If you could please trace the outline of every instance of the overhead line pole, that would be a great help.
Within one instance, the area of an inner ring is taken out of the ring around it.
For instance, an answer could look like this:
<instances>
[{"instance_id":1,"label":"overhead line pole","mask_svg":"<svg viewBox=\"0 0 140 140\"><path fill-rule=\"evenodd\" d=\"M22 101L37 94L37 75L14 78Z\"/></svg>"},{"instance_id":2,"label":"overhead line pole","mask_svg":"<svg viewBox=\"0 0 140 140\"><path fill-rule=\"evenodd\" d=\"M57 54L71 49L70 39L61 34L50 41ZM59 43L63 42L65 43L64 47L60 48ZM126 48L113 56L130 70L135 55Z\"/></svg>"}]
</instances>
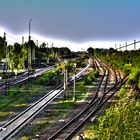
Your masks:
<instances>
[{"instance_id":1,"label":"overhead line pole","mask_svg":"<svg viewBox=\"0 0 140 140\"><path fill-rule=\"evenodd\" d=\"M31 23L32 19L30 19L29 22L29 36L28 45L27 52L28 66L28 85L29 83L29 74L31 70L31 43L30 45L31 41Z\"/></svg>"},{"instance_id":2,"label":"overhead line pole","mask_svg":"<svg viewBox=\"0 0 140 140\"><path fill-rule=\"evenodd\" d=\"M136 44L139 43L140 43L140 41L138 41L134 40L134 42L129 44L127 44L127 47L128 50L128 46L134 45L134 50L136 50ZM126 46L125 44L124 46L122 46L115 49L119 50L117 49L125 48Z\"/></svg>"},{"instance_id":3,"label":"overhead line pole","mask_svg":"<svg viewBox=\"0 0 140 140\"><path fill-rule=\"evenodd\" d=\"M74 64L74 77L73 90L73 101L76 101L76 64Z\"/></svg>"},{"instance_id":4,"label":"overhead line pole","mask_svg":"<svg viewBox=\"0 0 140 140\"><path fill-rule=\"evenodd\" d=\"M136 40L134 40L134 50L136 50Z\"/></svg>"},{"instance_id":5,"label":"overhead line pole","mask_svg":"<svg viewBox=\"0 0 140 140\"><path fill-rule=\"evenodd\" d=\"M127 41L126 43L126 51L127 49Z\"/></svg>"},{"instance_id":6,"label":"overhead line pole","mask_svg":"<svg viewBox=\"0 0 140 140\"><path fill-rule=\"evenodd\" d=\"M29 22L29 36L28 49L28 72L32 71L31 70L31 43L30 45L31 41L30 43L31 39L31 23L32 19L30 19Z\"/></svg>"},{"instance_id":7,"label":"overhead line pole","mask_svg":"<svg viewBox=\"0 0 140 140\"><path fill-rule=\"evenodd\" d=\"M6 37L6 33L4 33L4 40L5 54L5 59L6 57L5 66L5 95L8 95L8 91L10 86L9 79L9 71L8 73L9 67L8 63L9 55L9 51L7 46Z\"/></svg>"}]
</instances>

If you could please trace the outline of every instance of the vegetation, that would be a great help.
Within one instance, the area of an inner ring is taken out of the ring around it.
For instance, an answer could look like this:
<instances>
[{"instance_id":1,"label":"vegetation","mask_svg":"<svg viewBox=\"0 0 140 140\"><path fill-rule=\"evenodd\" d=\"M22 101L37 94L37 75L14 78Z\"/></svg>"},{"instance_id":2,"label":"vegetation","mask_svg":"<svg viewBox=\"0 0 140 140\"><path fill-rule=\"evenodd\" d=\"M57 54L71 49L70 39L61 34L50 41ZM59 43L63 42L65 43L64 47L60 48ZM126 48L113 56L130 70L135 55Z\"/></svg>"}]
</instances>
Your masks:
<instances>
[{"instance_id":1,"label":"vegetation","mask_svg":"<svg viewBox=\"0 0 140 140\"><path fill-rule=\"evenodd\" d=\"M57 69L48 72L34 81L32 83L36 85L40 85L51 86L55 86L59 84L60 84L60 83L62 80L61 69L59 68L55 68Z\"/></svg>"},{"instance_id":2,"label":"vegetation","mask_svg":"<svg viewBox=\"0 0 140 140\"><path fill-rule=\"evenodd\" d=\"M38 120L38 121L34 127L34 128L29 131L28 132L23 138L26 138L28 140L36 137L36 134L40 135L47 131L45 130L47 129L51 129L51 128L55 123L57 121L62 121L71 114L76 107L77 105L78 107L78 102L79 102L86 98L88 94L89 89L92 88L91 86L87 85L84 84L84 79L80 81L77 81L76 84L76 101L77 102L73 101L73 85L69 86L67 90L67 99L65 100L61 99L55 107L54 107L49 111L47 113L42 119ZM93 71L93 69L90 69L90 71Z\"/></svg>"},{"instance_id":3,"label":"vegetation","mask_svg":"<svg viewBox=\"0 0 140 140\"><path fill-rule=\"evenodd\" d=\"M140 97L136 99L136 91L130 92L130 88L126 88L126 86L119 94L120 99L118 101L117 100L115 105L106 110L104 115L100 117L98 121L95 125L91 126L85 131L85 135L87 138L88 139L93 139L112 140L125 140L140 139L140 127L139 123L140 113Z\"/></svg>"},{"instance_id":4,"label":"vegetation","mask_svg":"<svg viewBox=\"0 0 140 140\"><path fill-rule=\"evenodd\" d=\"M106 110L104 116L103 114L95 124L90 126L86 129L84 133L87 140L95 139L110 140L131 140L140 139L140 127L139 123L140 115L140 94L139 96L140 90L140 63L138 63L140 59L140 50L134 51L129 51L119 52L113 49L108 49L110 50L104 50L100 51L100 54L98 51L98 56L102 57L101 58L112 66L112 68L120 70L123 74L124 75L129 75L128 80L123 88L120 89L118 96L118 100L115 100L115 105L111 104L111 107Z\"/></svg>"},{"instance_id":5,"label":"vegetation","mask_svg":"<svg viewBox=\"0 0 140 140\"><path fill-rule=\"evenodd\" d=\"M32 66L33 69L37 67L38 68L42 66L43 64L47 65L51 65L55 63L55 62L59 62L61 59L74 57L71 52L67 47L60 48L54 47L48 48L45 43L43 43L39 46L36 45L32 39L31 41L27 42L26 42L23 44L22 45L18 43L14 43L14 45L9 45L7 46L8 50L7 56L8 60L8 66L11 71L16 73L24 70L28 67L28 52L29 47L31 48ZM5 63L6 62L2 62L1 60L4 60L6 57L6 50L4 44L6 44L5 39L1 37L0 37L0 64ZM36 59L34 61L33 54L33 50L35 50L35 57ZM1 69L5 69L5 67L1 65Z\"/></svg>"},{"instance_id":6,"label":"vegetation","mask_svg":"<svg viewBox=\"0 0 140 140\"><path fill-rule=\"evenodd\" d=\"M11 88L8 96L2 96L1 94L0 99L0 121L1 121L7 117L13 114L19 109L21 109L22 106L23 108L28 106L29 105L29 101L35 96L43 91L43 86L39 86L35 88L30 87L26 85L25 85L20 87L20 86L13 88Z\"/></svg>"},{"instance_id":7,"label":"vegetation","mask_svg":"<svg viewBox=\"0 0 140 140\"><path fill-rule=\"evenodd\" d=\"M99 76L99 72L97 71L93 71L93 72L86 76L84 82L85 85L92 85L95 80L95 78L98 78Z\"/></svg>"},{"instance_id":8,"label":"vegetation","mask_svg":"<svg viewBox=\"0 0 140 140\"><path fill-rule=\"evenodd\" d=\"M44 92L44 90L50 90L45 87L48 86L56 86L56 84L59 84L59 81L55 79L58 79L58 75L61 80L61 76L58 74L57 73L59 72L59 68L56 69L51 71L50 71L38 78L33 80L28 81L22 85L20 85L9 89L8 96L5 96L1 95L0 98L0 121L1 121L11 115L15 113L13 112L17 112L18 109L21 109L21 106L24 110L24 108L30 105L31 99L33 102L33 100L36 96L38 100L39 97L37 96Z\"/></svg>"},{"instance_id":9,"label":"vegetation","mask_svg":"<svg viewBox=\"0 0 140 140\"><path fill-rule=\"evenodd\" d=\"M102 50L102 54L100 54L100 57L104 60L114 68L120 70L123 74L124 75L130 75L129 78L128 83L133 84L134 87L134 85L138 88L139 88L140 72L140 62L139 64L140 56L140 50L132 51L134 50L130 51L126 51L128 50L121 52L123 51L117 51L111 48L111 49L103 51Z\"/></svg>"},{"instance_id":10,"label":"vegetation","mask_svg":"<svg viewBox=\"0 0 140 140\"><path fill-rule=\"evenodd\" d=\"M90 46L87 50L90 57L92 57L96 54L94 54L94 49L91 47Z\"/></svg>"}]
</instances>

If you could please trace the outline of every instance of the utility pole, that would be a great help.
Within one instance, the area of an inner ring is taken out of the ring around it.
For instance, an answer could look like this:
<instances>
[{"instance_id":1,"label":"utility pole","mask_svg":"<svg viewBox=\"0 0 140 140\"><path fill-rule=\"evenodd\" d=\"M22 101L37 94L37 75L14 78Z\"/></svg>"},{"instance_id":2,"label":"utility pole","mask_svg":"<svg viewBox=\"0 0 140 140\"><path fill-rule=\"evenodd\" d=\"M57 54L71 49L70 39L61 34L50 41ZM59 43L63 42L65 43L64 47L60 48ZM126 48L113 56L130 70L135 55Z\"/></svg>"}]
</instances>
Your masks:
<instances>
[{"instance_id":1,"label":"utility pole","mask_svg":"<svg viewBox=\"0 0 140 140\"><path fill-rule=\"evenodd\" d=\"M127 49L127 41L126 43L126 51Z\"/></svg>"},{"instance_id":2,"label":"utility pole","mask_svg":"<svg viewBox=\"0 0 140 140\"><path fill-rule=\"evenodd\" d=\"M134 40L134 50L136 50L136 40Z\"/></svg>"},{"instance_id":3,"label":"utility pole","mask_svg":"<svg viewBox=\"0 0 140 140\"><path fill-rule=\"evenodd\" d=\"M35 46L33 44L32 49L32 60L34 64L35 62Z\"/></svg>"},{"instance_id":4,"label":"utility pole","mask_svg":"<svg viewBox=\"0 0 140 140\"><path fill-rule=\"evenodd\" d=\"M36 40L36 44L37 48L36 47L37 53L36 51L37 56L36 57L36 63L39 64L39 62L37 58L39 58L38 45L38 40Z\"/></svg>"},{"instance_id":5,"label":"utility pole","mask_svg":"<svg viewBox=\"0 0 140 140\"><path fill-rule=\"evenodd\" d=\"M9 57L8 59L9 55L9 51L7 47L6 37L6 33L4 33L4 39L3 37L4 41L5 53L6 62L5 60L5 95L8 95L8 91L10 83L9 82L9 71L8 73L9 67L8 69L9 65L8 67L8 61Z\"/></svg>"},{"instance_id":6,"label":"utility pole","mask_svg":"<svg viewBox=\"0 0 140 140\"><path fill-rule=\"evenodd\" d=\"M117 48L117 44L115 44L115 50Z\"/></svg>"},{"instance_id":7,"label":"utility pole","mask_svg":"<svg viewBox=\"0 0 140 140\"><path fill-rule=\"evenodd\" d=\"M36 40L36 45L38 48L38 40Z\"/></svg>"},{"instance_id":8,"label":"utility pole","mask_svg":"<svg viewBox=\"0 0 140 140\"><path fill-rule=\"evenodd\" d=\"M74 64L74 78L73 91L73 101L76 101L76 64Z\"/></svg>"},{"instance_id":9,"label":"utility pole","mask_svg":"<svg viewBox=\"0 0 140 140\"><path fill-rule=\"evenodd\" d=\"M67 97L66 93L67 95L66 91L67 87L66 82L66 68L64 63L63 73L64 71L64 100L66 100L66 95Z\"/></svg>"},{"instance_id":10,"label":"utility pole","mask_svg":"<svg viewBox=\"0 0 140 140\"><path fill-rule=\"evenodd\" d=\"M24 43L24 36L22 36L22 46Z\"/></svg>"},{"instance_id":11,"label":"utility pole","mask_svg":"<svg viewBox=\"0 0 140 140\"><path fill-rule=\"evenodd\" d=\"M67 65L65 70L66 82L66 86L67 88L68 76L68 72Z\"/></svg>"},{"instance_id":12,"label":"utility pole","mask_svg":"<svg viewBox=\"0 0 140 140\"><path fill-rule=\"evenodd\" d=\"M64 100L66 100L67 96L67 61L66 61L62 64L64 76Z\"/></svg>"},{"instance_id":13,"label":"utility pole","mask_svg":"<svg viewBox=\"0 0 140 140\"><path fill-rule=\"evenodd\" d=\"M31 70L31 23L32 19L30 19L29 22L29 36L28 49L28 74Z\"/></svg>"},{"instance_id":14,"label":"utility pole","mask_svg":"<svg viewBox=\"0 0 140 140\"><path fill-rule=\"evenodd\" d=\"M121 43L120 45L120 52L121 50Z\"/></svg>"}]
</instances>

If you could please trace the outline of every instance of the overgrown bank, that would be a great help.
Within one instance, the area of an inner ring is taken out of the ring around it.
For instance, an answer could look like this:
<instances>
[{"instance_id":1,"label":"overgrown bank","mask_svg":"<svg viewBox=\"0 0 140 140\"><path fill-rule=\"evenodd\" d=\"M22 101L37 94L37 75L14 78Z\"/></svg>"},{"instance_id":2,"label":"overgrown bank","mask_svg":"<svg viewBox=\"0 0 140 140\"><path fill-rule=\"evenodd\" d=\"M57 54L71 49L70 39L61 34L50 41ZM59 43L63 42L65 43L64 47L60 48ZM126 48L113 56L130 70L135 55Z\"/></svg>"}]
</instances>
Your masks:
<instances>
[{"instance_id":1,"label":"overgrown bank","mask_svg":"<svg viewBox=\"0 0 140 140\"><path fill-rule=\"evenodd\" d=\"M119 52L113 49L108 50L104 51L100 57L109 64L115 69L120 70L123 74L124 75L129 75L128 81L126 83L120 90L118 93L118 98L119 99L115 100L115 104L112 104L110 108L108 108L102 116L92 125L91 125L87 128L86 129L84 133L85 137L86 140L100 139L103 140L136 140L140 139L140 94L139 96L140 90L140 62L139 64L140 56L140 50L134 51L129 51Z\"/></svg>"}]
</instances>

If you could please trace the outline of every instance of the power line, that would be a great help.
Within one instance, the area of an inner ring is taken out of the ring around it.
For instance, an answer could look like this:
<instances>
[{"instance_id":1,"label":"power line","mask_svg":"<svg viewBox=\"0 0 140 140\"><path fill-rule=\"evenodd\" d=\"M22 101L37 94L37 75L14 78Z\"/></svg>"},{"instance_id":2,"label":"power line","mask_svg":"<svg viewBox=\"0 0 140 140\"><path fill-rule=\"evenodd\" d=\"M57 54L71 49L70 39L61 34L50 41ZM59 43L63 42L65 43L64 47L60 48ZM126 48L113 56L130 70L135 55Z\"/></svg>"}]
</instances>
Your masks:
<instances>
[{"instance_id":1,"label":"power line","mask_svg":"<svg viewBox=\"0 0 140 140\"><path fill-rule=\"evenodd\" d=\"M12 41L11 41L8 39L6 41L11 43L14 44L16 43Z\"/></svg>"},{"instance_id":2,"label":"power line","mask_svg":"<svg viewBox=\"0 0 140 140\"><path fill-rule=\"evenodd\" d=\"M20 41L11 35L7 33L6 33L9 38L10 36L10 38L19 42Z\"/></svg>"},{"instance_id":3,"label":"power line","mask_svg":"<svg viewBox=\"0 0 140 140\"><path fill-rule=\"evenodd\" d=\"M115 49L117 49L118 50L124 48L126 48L127 51L128 47L129 46L135 45L134 46L134 50L136 50L136 44L139 43L140 43L140 41L138 41L134 40L134 42L129 44L128 45L126 41L126 44Z\"/></svg>"}]
</instances>

